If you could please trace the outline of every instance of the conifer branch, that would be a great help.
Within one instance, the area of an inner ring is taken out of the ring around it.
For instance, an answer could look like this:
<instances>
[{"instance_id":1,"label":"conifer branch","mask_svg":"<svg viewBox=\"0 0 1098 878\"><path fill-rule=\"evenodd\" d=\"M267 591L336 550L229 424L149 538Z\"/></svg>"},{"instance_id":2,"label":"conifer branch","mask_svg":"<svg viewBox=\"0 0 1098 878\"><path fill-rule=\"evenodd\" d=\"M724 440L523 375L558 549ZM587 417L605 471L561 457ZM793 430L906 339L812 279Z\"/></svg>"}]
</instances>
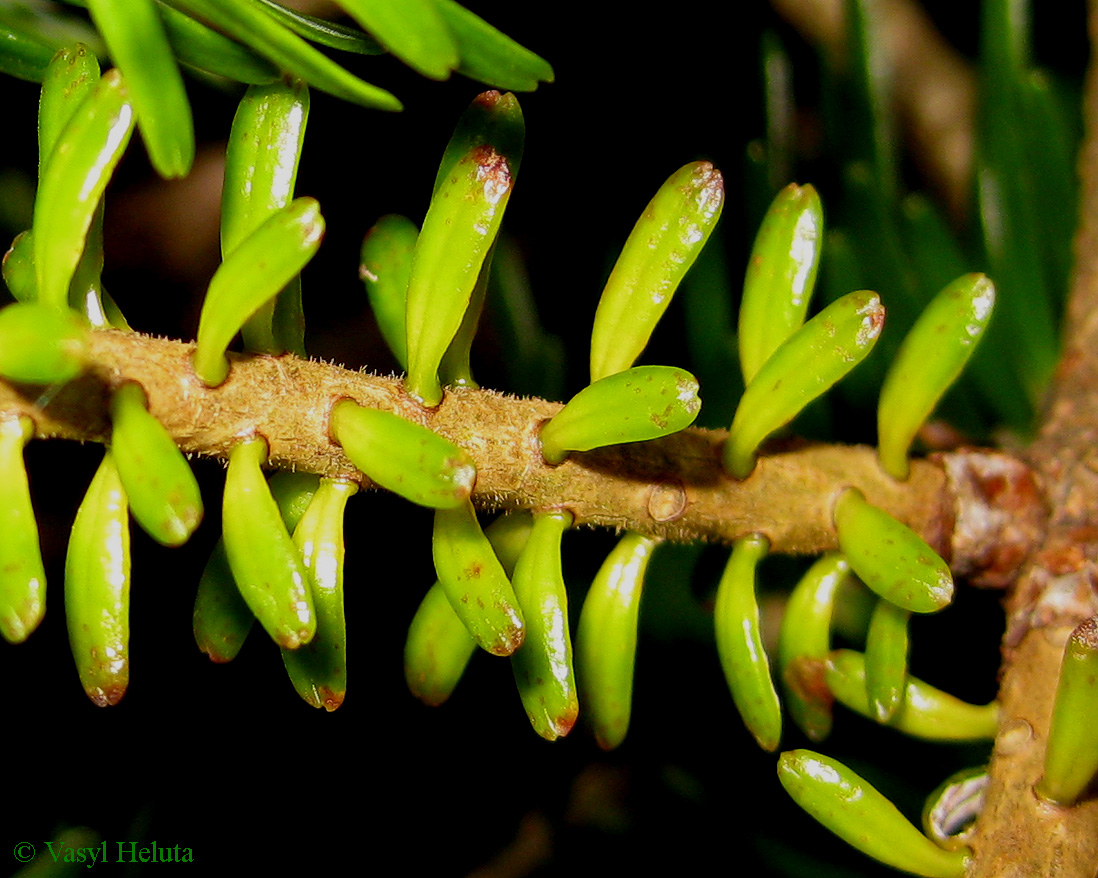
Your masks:
<instances>
[{"instance_id":1,"label":"conifer branch","mask_svg":"<svg viewBox=\"0 0 1098 878\"><path fill-rule=\"evenodd\" d=\"M131 380L143 385L150 408L185 452L222 459L241 437L260 434L270 443L270 465L348 478L370 486L329 436L328 418L332 405L345 398L395 413L430 428L468 450L479 466L474 501L488 509L568 509L578 524L625 529L678 541L729 541L752 531L765 534L777 553L810 554L836 547L831 506L844 487L856 486L873 502L916 530L959 569L974 575L982 570L990 585L1009 577L1040 531L1041 511L1026 467L1005 456L986 452L949 455L933 461L915 461L909 480L897 482L880 469L873 448L826 445L793 445L763 456L752 476L740 483L723 473L720 454L726 431L690 429L658 441L621 445L573 456L557 467L543 462L537 439L538 426L561 408L541 399L522 399L486 390L452 389L438 410L424 409L405 393L401 381L291 357L233 356L230 378L218 388L205 388L190 367L194 345L117 331L95 331L91 335L88 372L69 385L45 391L0 382L0 410L31 416L39 437L108 442L110 427L107 417L110 388Z\"/></svg>"},{"instance_id":2,"label":"conifer branch","mask_svg":"<svg viewBox=\"0 0 1098 878\"><path fill-rule=\"evenodd\" d=\"M972 877L1056 875L1065 878L1093 878L1098 867L1098 799L1092 796L1068 808L1043 801L1033 789L1042 776L1050 720L1065 644L1074 626L1098 612L1098 505L1098 464L1094 451L1098 422L1098 227L1098 64L1092 56L1083 100L1085 137L1080 156L1081 196L1080 221L1075 240L1075 266L1067 312L1065 345L1039 436L1027 455L1039 476L1050 510L1048 534L1009 594L1000 698L1002 720L993 755L987 801L978 823ZM1089 29L1092 46L1098 45L1098 2L1089 3Z\"/></svg>"}]
</instances>

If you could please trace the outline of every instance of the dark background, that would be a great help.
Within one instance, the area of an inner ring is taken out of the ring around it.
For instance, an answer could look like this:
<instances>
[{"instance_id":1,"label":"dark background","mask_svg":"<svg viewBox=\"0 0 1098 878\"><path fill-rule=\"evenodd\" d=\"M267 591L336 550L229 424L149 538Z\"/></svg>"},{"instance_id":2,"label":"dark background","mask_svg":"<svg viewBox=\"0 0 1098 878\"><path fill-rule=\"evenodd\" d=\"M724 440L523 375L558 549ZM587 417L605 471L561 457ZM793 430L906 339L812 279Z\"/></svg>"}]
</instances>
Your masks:
<instances>
[{"instance_id":1,"label":"dark background","mask_svg":"<svg viewBox=\"0 0 1098 878\"><path fill-rule=\"evenodd\" d=\"M199 461L208 519L186 549L162 550L134 529L130 691L117 707L98 710L82 694L68 651L61 592L65 534L101 452L95 448L33 442L28 458L51 584L49 612L41 629L22 646L0 645L1 678L7 682L3 873L16 841L39 843L64 826L86 825L108 840L192 847L200 875L248 867L284 874L346 868L428 875L583 875L615 869L789 875L893 874L853 855L791 805L774 777L774 758L758 750L736 716L713 647L704 608L724 561L720 550L669 553L645 606L632 731L619 751L604 755L582 729L551 745L530 730L504 661L478 654L450 704L428 710L406 693L401 653L406 626L430 581L430 515L386 496L366 495L349 506L346 582L351 677L347 701L335 714L318 713L299 700L285 678L276 648L256 630L231 666L214 666L194 646L190 624L195 585L218 531L220 466ZM740 277L753 232L744 214L741 169L746 142L763 134L757 43L762 28L774 28L795 58L797 93L810 123L819 75L813 53L761 3L666 5L644 11L635 4L512 5L470 2L470 8L554 64L557 81L521 98L527 122L527 151L505 225L526 256L543 323L569 350L568 391L582 386L588 329L610 261L654 190L679 165L705 157L724 169L728 188L723 235L731 274ZM429 84L385 57L355 64L363 76L396 92L408 109L396 117L360 110L315 92L297 192L319 198L328 221L327 239L304 279L310 353L358 367L394 368L373 330L357 271L360 237L381 214L396 212L422 219L439 157L458 115L481 88L465 78ZM108 200L107 285L137 329L190 339L196 331L198 297L216 264L216 190L193 179L165 185L150 176L136 138ZM943 617L919 621L914 633L916 671L974 701L992 698L1000 617L995 595L966 591ZM861 769L916 817L923 797L951 771L986 759L986 749L917 744L841 713L835 737L819 748ZM1085 52L1082 3L1064 4L1036 19L1038 59L1071 80L1080 77ZM5 162L33 172L36 88L5 80ZM565 561L575 611L609 541L608 535L579 532L566 538ZM236 98L194 83L199 135L212 162L227 133ZM948 37L969 56L977 49L978 3L930 4ZM506 372L489 326L474 364L484 385L506 388ZM656 344L670 357L678 351L674 310ZM673 610L676 584L698 598L686 613ZM771 582L789 580L792 564L770 564ZM827 204L827 168L817 162L818 179ZM790 730L782 749L806 745Z\"/></svg>"}]
</instances>

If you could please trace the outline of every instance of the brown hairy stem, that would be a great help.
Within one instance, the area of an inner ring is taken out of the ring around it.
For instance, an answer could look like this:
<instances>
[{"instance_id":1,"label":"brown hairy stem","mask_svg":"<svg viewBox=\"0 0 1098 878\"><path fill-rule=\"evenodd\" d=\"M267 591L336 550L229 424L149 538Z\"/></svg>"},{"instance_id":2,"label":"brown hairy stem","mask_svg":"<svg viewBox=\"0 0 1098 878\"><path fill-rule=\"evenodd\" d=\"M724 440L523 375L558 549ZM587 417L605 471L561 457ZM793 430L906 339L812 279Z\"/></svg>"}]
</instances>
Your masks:
<instances>
[{"instance_id":1,"label":"brown hairy stem","mask_svg":"<svg viewBox=\"0 0 1098 878\"><path fill-rule=\"evenodd\" d=\"M109 438L108 401L111 387L128 380L142 384L151 410L185 452L224 459L238 438L260 433L269 443L271 464L369 483L328 436L328 415L341 398L388 410L428 427L470 451L478 467L474 501L492 509L568 509L579 524L625 529L679 541L730 541L753 531L767 536L775 552L808 554L836 547L831 515L834 498L847 486L859 487L870 501L911 526L961 570L984 573L990 585L1011 574L1040 530L1040 510L1028 472L1015 460L986 452L947 456L932 462L915 460L909 480L898 483L880 469L872 448L817 445L792 446L763 455L754 473L742 482L724 475L720 460L725 431L690 429L661 440L623 445L574 455L557 467L543 462L537 440L538 426L560 409L560 404L471 389L450 390L438 410L423 409L404 392L401 381L287 356L233 356L230 378L218 388L205 388L190 368L194 345L117 331L92 332L88 373L73 383L49 392L0 382L0 412L26 414L34 420L38 437L104 441Z\"/></svg>"}]
</instances>

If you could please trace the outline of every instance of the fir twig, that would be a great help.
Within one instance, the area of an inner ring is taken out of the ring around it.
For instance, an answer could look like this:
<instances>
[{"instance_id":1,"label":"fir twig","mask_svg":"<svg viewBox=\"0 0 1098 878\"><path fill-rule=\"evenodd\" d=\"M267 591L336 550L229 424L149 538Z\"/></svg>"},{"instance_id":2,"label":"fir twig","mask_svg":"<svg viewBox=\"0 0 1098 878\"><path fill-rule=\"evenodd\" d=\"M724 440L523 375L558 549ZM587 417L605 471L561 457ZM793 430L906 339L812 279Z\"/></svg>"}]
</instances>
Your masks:
<instances>
[{"instance_id":1,"label":"fir twig","mask_svg":"<svg viewBox=\"0 0 1098 878\"><path fill-rule=\"evenodd\" d=\"M1075 267L1068 310L1066 343L1039 437L1027 454L1041 480L1050 508L1048 535L1010 593L1000 696L1002 721L994 752L986 804L978 822L972 878L1011 875L1054 875L1066 878L1093 878L1098 867L1098 799L1093 797L1067 809L1041 800L1033 791L1042 774L1049 724L1065 643L1076 624L1098 613L1098 593L1095 588L1098 553L1098 463L1095 456L1095 436L1098 431L1098 65L1092 56L1084 101L1085 138L1080 156L1082 198L1080 220L1075 242ZM1092 46L1098 44L1098 1L1089 3L1089 29Z\"/></svg>"},{"instance_id":2,"label":"fir twig","mask_svg":"<svg viewBox=\"0 0 1098 878\"><path fill-rule=\"evenodd\" d=\"M914 462L910 479L899 483L880 470L874 449L862 446L799 445L763 455L753 475L741 483L722 473L721 448L727 431L689 429L660 440L616 446L573 456L557 467L544 463L536 437L539 426L561 408L557 403L465 388L450 391L438 410L423 409L405 392L401 381L287 356L233 356L230 378L218 388L206 388L191 369L194 345L111 330L92 332L88 355L91 366L84 376L52 393L0 382L0 409L32 417L38 437L106 441L108 388L128 379L143 385L151 410L185 452L224 459L241 436L260 434L270 443L270 465L369 483L329 437L328 416L335 402L348 398L427 426L469 451L479 467L474 499L482 508L568 509L578 524L612 527L680 541L731 541L747 533L764 533L778 553L812 554L835 548L832 502L845 487L858 487L871 502L916 530L959 569L971 574L986 571L992 581L1007 578L1040 531L1040 508L1025 467L1005 456L984 452Z\"/></svg>"}]
</instances>

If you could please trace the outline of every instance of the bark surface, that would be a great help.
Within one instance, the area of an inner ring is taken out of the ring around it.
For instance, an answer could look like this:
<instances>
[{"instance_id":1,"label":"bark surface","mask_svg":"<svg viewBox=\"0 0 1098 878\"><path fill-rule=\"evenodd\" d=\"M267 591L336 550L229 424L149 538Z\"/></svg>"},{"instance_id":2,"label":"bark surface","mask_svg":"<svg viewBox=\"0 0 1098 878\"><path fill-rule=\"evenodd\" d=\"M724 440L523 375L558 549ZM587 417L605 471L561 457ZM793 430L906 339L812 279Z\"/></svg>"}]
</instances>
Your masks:
<instances>
[{"instance_id":1,"label":"bark surface","mask_svg":"<svg viewBox=\"0 0 1098 878\"><path fill-rule=\"evenodd\" d=\"M1042 773L1050 717L1066 640L1078 623L1098 613L1098 320L1098 66L1092 56L1084 98L1085 139L1079 162L1081 185L1081 215L1075 242L1075 267L1067 313L1065 345L1038 439L1029 450L1028 459L1038 477L1050 514L1047 535L1009 593L1001 679L1002 726L996 739L986 804L977 825L971 878L1094 878L1098 873L1098 799L1091 797L1068 809L1042 801L1033 790ZM1098 2L1091 1L1088 23L1092 46L1098 44Z\"/></svg>"}]
</instances>

